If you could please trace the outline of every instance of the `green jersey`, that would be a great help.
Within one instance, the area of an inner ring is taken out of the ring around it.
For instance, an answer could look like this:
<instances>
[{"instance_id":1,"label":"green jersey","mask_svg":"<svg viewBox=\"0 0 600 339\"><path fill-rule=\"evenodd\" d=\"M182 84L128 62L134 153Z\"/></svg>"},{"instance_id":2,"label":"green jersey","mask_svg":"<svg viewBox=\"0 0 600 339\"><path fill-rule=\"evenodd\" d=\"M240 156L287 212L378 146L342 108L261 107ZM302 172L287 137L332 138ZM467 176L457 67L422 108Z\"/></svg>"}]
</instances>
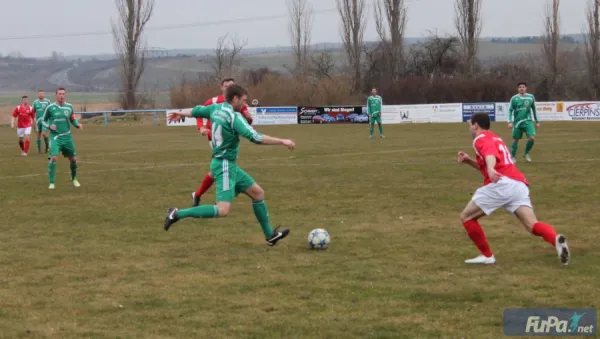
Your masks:
<instances>
[{"instance_id":1,"label":"green jersey","mask_svg":"<svg viewBox=\"0 0 600 339\"><path fill-rule=\"evenodd\" d=\"M70 136L71 132L70 129L70 125L77 127L79 124L74 115L73 106L66 102L61 106L55 102L47 106L43 116L42 123L48 130L50 126L55 125L57 129L53 130L50 130L50 136L56 139L57 137Z\"/></svg>"},{"instance_id":2,"label":"green jersey","mask_svg":"<svg viewBox=\"0 0 600 339\"><path fill-rule=\"evenodd\" d=\"M376 95L374 96L369 96L367 102L367 114L371 115L372 114L381 114L382 108L382 99L380 96Z\"/></svg>"},{"instance_id":3,"label":"green jersey","mask_svg":"<svg viewBox=\"0 0 600 339\"><path fill-rule=\"evenodd\" d=\"M48 106L51 104L50 100L49 100L45 98L41 100L37 99L33 102L32 106L35 111L36 117L36 121L42 119L46 108Z\"/></svg>"},{"instance_id":4,"label":"green jersey","mask_svg":"<svg viewBox=\"0 0 600 339\"><path fill-rule=\"evenodd\" d=\"M527 93L522 96L520 94L514 95L511 99L509 106L508 121L514 124L517 128L521 123L534 120L537 124L539 121L537 115L535 104L535 99L533 95Z\"/></svg>"},{"instance_id":5,"label":"green jersey","mask_svg":"<svg viewBox=\"0 0 600 339\"><path fill-rule=\"evenodd\" d=\"M239 152L240 135L252 142L258 144L262 142L262 135L255 130L248 124L246 120L239 112L235 112L232 106L226 102L221 104L215 104L208 106L197 106L192 109L192 116L195 118L201 118L210 119L212 136L211 143L213 150L212 158L234 161L238 158Z\"/></svg>"}]
</instances>

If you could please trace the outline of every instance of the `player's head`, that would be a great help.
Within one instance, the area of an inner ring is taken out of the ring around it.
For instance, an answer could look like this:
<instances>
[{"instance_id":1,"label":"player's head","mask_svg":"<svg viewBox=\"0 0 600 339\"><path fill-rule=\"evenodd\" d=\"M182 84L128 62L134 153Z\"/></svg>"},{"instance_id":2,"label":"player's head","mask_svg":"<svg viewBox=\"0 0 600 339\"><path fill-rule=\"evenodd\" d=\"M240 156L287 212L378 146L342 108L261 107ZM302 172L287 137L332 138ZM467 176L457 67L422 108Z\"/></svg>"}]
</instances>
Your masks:
<instances>
[{"instance_id":1,"label":"player's head","mask_svg":"<svg viewBox=\"0 0 600 339\"><path fill-rule=\"evenodd\" d=\"M472 115L469 121L469 126L471 134L474 138L478 135L483 131L489 130L491 125L491 121L489 115L485 112L479 112Z\"/></svg>"},{"instance_id":2,"label":"player's head","mask_svg":"<svg viewBox=\"0 0 600 339\"><path fill-rule=\"evenodd\" d=\"M373 96L377 95L377 89L376 88L372 88L371 93Z\"/></svg>"},{"instance_id":3,"label":"player's head","mask_svg":"<svg viewBox=\"0 0 600 339\"><path fill-rule=\"evenodd\" d=\"M521 94L525 94L527 90L527 83L525 82L520 82L517 84L518 90L518 92Z\"/></svg>"},{"instance_id":4,"label":"player's head","mask_svg":"<svg viewBox=\"0 0 600 339\"><path fill-rule=\"evenodd\" d=\"M56 99L57 103L62 104L65 102L66 90L64 87L61 87L56 90Z\"/></svg>"},{"instance_id":5,"label":"player's head","mask_svg":"<svg viewBox=\"0 0 600 339\"><path fill-rule=\"evenodd\" d=\"M247 90L240 85L232 84L227 87L225 95L225 100L233 107L235 111L240 112L246 103L247 97Z\"/></svg>"},{"instance_id":6,"label":"player's head","mask_svg":"<svg viewBox=\"0 0 600 339\"><path fill-rule=\"evenodd\" d=\"M221 80L221 84L220 87L223 94L225 96L226 91L229 86L233 84L235 84L235 80L232 78L223 78L225 79Z\"/></svg>"},{"instance_id":7,"label":"player's head","mask_svg":"<svg viewBox=\"0 0 600 339\"><path fill-rule=\"evenodd\" d=\"M29 104L28 103L28 97L27 95L23 95L22 98L22 103L25 105Z\"/></svg>"},{"instance_id":8,"label":"player's head","mask_svg":"<svg viewBox=\"0 0 600 339\"><path fill-rule=\"evenodd\" d=\"M43 89L39 89L37 93L38 100L39 99L41 100L44 99L45 94Z\"/></svg>"}]
</instances>

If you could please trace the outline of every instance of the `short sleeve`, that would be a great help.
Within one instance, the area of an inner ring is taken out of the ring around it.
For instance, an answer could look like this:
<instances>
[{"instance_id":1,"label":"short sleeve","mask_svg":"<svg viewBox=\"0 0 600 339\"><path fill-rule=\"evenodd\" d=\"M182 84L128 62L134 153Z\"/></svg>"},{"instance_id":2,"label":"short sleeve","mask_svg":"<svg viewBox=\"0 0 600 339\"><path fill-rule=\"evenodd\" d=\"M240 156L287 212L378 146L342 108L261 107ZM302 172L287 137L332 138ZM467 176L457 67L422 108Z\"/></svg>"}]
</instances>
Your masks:
<instances>
[{"instance_id":1,"label":"short sleeve","mask_svg":"<svg viewBox=\"0 0 600 339\"><path fill-rule=\"evenodd\" d=\"M491 138L487 137L483 137L476 140L474 145L477 152L479 154L483 157L489 156L491 155L497 157L498 157L498 150L495 143Z\"/></svg>"}]
</instances>

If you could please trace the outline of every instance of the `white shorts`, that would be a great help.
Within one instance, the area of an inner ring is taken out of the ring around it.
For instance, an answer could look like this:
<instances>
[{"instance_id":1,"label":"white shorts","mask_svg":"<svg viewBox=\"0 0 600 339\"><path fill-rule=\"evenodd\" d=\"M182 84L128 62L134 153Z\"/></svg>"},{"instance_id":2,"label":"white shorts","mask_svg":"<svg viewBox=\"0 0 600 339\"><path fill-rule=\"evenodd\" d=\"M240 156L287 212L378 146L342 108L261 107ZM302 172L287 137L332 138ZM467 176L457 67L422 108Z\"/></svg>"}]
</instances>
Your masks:
<instances>
[{"instance_id":1,"label":"white shorts","mask_svg":"<svg viewBox=\"0 0 600 339\"><path fill-rule=\"evenodd\" d=\"M502 177L498 182L489 184L478 189L472 197L472 201L487 215L491 215L496 209L501 208L511 213L513 213L522 206L526 206L532 208L532 204L530 199L528 186L522 182L511 179L507 177Z\"/></svg>"},{"instance_id":2,"label":"white shorts","mask_svg":"<svg viewBox=\"0 0 600 339\"><path fill-rule=\"evenodd\" d=\"M212 151L213 149L213 147L212 142L209 141L209 146L211 149Z\"/></svg>"},{"instance_id":3,"label":"white shorts","mask_svg":"<svg viewBox=\"0 0 600 339\"><path fill-rule=\"evenodd\" d=\"M17 128L17 136L20 138L24 137L26 135L30 135L31 133L31 127L27 127L25 128Z\"/></svg>"}]
</instances>

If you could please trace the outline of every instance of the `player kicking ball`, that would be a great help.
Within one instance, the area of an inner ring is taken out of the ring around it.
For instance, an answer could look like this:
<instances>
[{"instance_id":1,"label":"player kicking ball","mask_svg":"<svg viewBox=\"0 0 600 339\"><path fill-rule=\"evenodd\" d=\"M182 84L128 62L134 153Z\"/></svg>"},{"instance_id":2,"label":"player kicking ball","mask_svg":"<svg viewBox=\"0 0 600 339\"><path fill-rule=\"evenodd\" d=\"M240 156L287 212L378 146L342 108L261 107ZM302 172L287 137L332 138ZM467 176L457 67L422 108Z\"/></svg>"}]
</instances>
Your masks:
<instances>
[{"instance_id":1,"label":"player kicking ball","mask_svg":"<svg viewBox=\"0 0 600 339\"><path fill-rule=\"evenodd\" d=\"M70 127L71 124L78 129L82 129L83 125L77 121L74 115L74 111L71 104L65 102L66 90L60 87L56 92L56 102L47 106L42 119L42 124L50 131L49 160L48 167L49 185L49 189L55 189L56 165L57 156L61 153L70 160L70 165L72 184L76 187L80 187L80 183L77 179L77 165L75 145L71 134Z\"/></svg>"},{"instance_id":2,"label":"player kicking ball","mask_svg":"<svg viewBox=\"0 0 600 339\"><path fill-rule=\"evenodd\" d=\"M229 214L233 198L240 193L244 193L252 199L253 210L266 238L267 245L272 246L289 234L289 229L273 230L270 224L269 214L264 199L264 191L244 170L237 166L236 162L239 152L240 135L253 143L261 145L281 145L293 150L296 146L292 140L276 138L261 134L253 129L239 112L246 105L247 91L239 85L231 85L226 89L225 103L206 106L197 106L190 110L174 113L170 113L168 117L169 121L176 121L184 117L203 118L211 120L212 144L213 153L210 168L216 183L216 205L202 205L185 209L170 208L164 223L164 228L167 232L172 225L181 219L190 218L210 218L225 217Z\"/></svg>"},{"instance_id":3,"label":"player kicking ball","mask_svg":"<svg viewBox=\"0 0 600 339\"><path fill-rule=\"evenodd\" d=\"M570 255L565 236L556 233L552 226L539 221L535 215L529 195L529 184L523 173L518 170L512 160L505 144L500 137L489 130L491 123L487 113L477 113L472 115L469 123L470 133L474 139L473 144L476 155L476 160L471 159L465 152L458 152L458 162L467 164L480 171L484 178L484 185L477 190L470 201L460 215L460 219L470 238L482 253L478 257L466 260L465 263L472 264L493 264L497 261L491 251L484 232L478 221L482 216L491 215L497 208L502 208L516 216L525 227L529 231L534 235L541 237L547 242L554 246L563 265L567 265L570 259Z\"/></svg>"}]
</instances>

